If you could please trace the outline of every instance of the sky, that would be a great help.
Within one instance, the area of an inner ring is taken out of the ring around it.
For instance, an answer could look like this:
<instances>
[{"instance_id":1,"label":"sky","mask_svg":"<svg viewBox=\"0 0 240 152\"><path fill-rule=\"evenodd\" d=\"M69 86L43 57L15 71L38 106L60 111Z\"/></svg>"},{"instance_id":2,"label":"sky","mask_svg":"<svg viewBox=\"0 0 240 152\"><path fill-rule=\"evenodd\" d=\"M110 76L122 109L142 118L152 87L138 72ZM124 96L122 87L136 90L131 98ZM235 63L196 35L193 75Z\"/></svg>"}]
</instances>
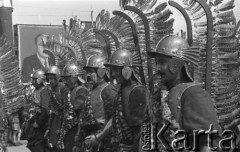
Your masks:
<instances>
[{"instance_id":1,"label":"sky","mask_svg":"<svg viewBox=\"0 0 240 152\"><path fill-rule=\"evenodd\" d=\"M91 11L93 11L93 19L96 19L96 17L101 10L104 9L108 10L110 13L114 10L120 10L119 4L119 0L13 0L13 11L12 18L13 24L20 24L55 25L61 25L63 19L69 20L72 17L77 16L80 20L85 21L91 21ZM186 30L186 25L182 16L178 11L173 8L170 9L174 12L175 23L174 28L176 33L181 29ZM237 20L240 20L240 0L235 0L235 6L234 11ZM9 0L0 0L0 6L3 1L6 6L10 4ZM158 3L165 2L169 0L158 0Z\"/></svg>"},{"instance_id":2,"label":"sky","mask_svg":"<svg viewBox=\"0 0 240 152\"><path fill-rule=\"evenodd\" d=\"M45 24L60 25L62 24L62 20L65 19L67 20L72 17L76 16L81 19L79 20L86 21L90 21L91 19L91 11L93 11L93 18L95 19L98 13L103 9L107 9L110 13L114 10L118 10L120 9L119 5L118 0L13 0L13 6L14 10L13 15L13 24Z\"/></svg>"}]
</instances>

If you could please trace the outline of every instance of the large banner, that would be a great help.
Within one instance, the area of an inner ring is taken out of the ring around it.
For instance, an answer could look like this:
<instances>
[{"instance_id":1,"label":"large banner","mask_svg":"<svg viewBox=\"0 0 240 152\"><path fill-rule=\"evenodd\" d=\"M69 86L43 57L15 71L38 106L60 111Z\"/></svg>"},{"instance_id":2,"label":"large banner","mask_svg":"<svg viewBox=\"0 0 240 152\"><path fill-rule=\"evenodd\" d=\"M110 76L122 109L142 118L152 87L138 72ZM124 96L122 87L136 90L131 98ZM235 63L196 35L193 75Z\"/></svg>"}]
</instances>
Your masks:
<instances>
[{"instance_id":1,"label":"large banner","mask_svg":"<svg viewBox=\"0 0 240 152\"><path fill-rule=\"evenodd\" d=\"M34 70L41 69L45 71L46 69L44 65L44 61L42 61L40 57L37 54L37 48L35 39L39 34L43 34L50 35L50 38L53 34L58 40L59 36L63 29L63 26L59 25L60 26L42 25L17 25L17 29L18 33L17 36L18 48L19 66L22 72L22 79L21 79L23 83L28 83L30 80L30 75L33 71ZM101 42L102 47L105 49L106 45L103 38L98 34L96 34L97 40L98 38ZM84 22L85 24L85 30L87 30L92 27L92 23L90 22ZM47 60L48 64L51 65L51 60ZM24 64L24 69L23 67Z\"/></svg>"},{"instance_id":2,"label":"large banner","mask_svg":"<svg viewBox=\"0 0 240 152\"><path fill-rule=\"evenodd\" d=\"M27 66L37 66L35 67L31 67L31 69L27 68L24 68L24 72L22 71L22 77L25 78L27 77L28 80L24 79L23 83L26 83L30 81L30 79L29 75L33 72L33 69L38 69L39 66L38 63L41 63L37 57L36 50L37 52L37 48L35 42L35 38L40 34L46 34L51 36L53 35L57 38L58 38L63 29L63 26L55 26L31 25L18 25L18 41L19 59L19 63L20 69L23 70L22 65L23 67L23 62L28 63L24 65ZM26 71L25 69L27 69L31 71ZM24 76L24 74L27 75L29 76L25 76Z\"/></svg>"}]
</instances>

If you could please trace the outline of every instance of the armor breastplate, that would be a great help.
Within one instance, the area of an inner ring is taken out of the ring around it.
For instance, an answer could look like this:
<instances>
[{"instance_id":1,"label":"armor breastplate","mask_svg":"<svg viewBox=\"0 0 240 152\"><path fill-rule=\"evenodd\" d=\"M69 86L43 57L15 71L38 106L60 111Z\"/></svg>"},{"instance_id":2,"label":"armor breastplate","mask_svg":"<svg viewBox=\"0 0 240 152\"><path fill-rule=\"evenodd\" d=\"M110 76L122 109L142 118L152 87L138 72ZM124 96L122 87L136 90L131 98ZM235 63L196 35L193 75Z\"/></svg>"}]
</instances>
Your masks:
<instances>
[{"instance_id":1,"label":"armor breastplate","mask_svg":"<svg viewBox=\"0 0 240 152\"><path fill-rule=\"evenodd\" d=\"M76 101L77 93L80 89L84 89L88 91L88 89L87 88L82 86L79 86L75 88L70 92L70 101L74 107L74 103L73 105L74 101L75 99Z\"/></svg>"},{"instance_id":2,"label":"armor breastplate","mask_svg":"<svg viewBox=\"0 0 240 152\"><path fill-rule=\"evenodd\" d=\"M129 107L129 98L132 91L136 88L142 86L142 85L137 83L126 87L122 90L122 98L124 111L123 111L126 117L128 117L130 113L129 108L125 108L128 107Z\"/></svg>"},{"instance_id":3,"label":"armor breastplate","mask_svg":"<svg viewBox=\"0 0 240 152\"><path fill-rule=\"evenodd\" d=\"M105 123L105 118L104 103L101 96L102 91L105 87L109 85L108 83L104 83L98 86L94 89L92 90L90 98L91 106L92 104L94 118L98 121L97 122L101 123Z\"/></svg>"},{"instance_id":4,"label":"armor breastplate","mask_svg":"<svg viewBox=\"0 0 240 152\"><path fill-rule=\"evenodd\" d=\"M169 91L168 98L167 100L169 108L173 116L177 123L180 127L179 129L182 128L182 121L181 116L182 118L181 111L181 107L182 103L181 102L181 98L183 94L186 90L187 89L193 86L199 85L201 84L193 83L182 83L180 84L179 84L173 88Z\"/></svg>"}]
</instances>

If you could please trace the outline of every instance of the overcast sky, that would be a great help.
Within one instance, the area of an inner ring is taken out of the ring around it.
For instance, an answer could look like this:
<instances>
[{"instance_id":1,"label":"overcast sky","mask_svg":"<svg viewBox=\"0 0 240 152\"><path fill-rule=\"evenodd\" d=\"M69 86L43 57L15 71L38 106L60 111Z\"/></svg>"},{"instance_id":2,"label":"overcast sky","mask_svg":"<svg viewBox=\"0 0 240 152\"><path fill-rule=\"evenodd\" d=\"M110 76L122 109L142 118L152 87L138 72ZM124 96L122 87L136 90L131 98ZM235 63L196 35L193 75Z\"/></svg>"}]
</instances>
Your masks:
<instances>
[{"instance_id":1,"label":"overcast sky","mask_svg":"<svg viewBox=\"0 0 240 152\"><path fill-rule=\"evenodd\" d=\"M76 16L83 21L90 21L91 19L90 15L93 10L93 18L95 19L98 13L103 9L110 11L110 14L114 10L120 10L119 4L119 0L13 0L13 24L36 24L51 25L61 25L63 19L69 20L72 17ZM185 29L186 26L184 22L183 18L179 12L173 9L170 9L174 11L175 25L175 31L178 31L180 29ZM240 0L235 0L235 14L238 20L240 19ZM168 0L158 0L158 3L164 2ZM5 3L10 0L0 0L0 1L5 1ZM176 26L176 22L178 23Z\"/></svg>"},{"instance_id":2,"label":"overcast sky","mask_svg":"<svg viewBox=\"0 0 240 152\"><path fill-rule=\"evenodd\" d=\"M114 10L120 10L118 0L13 0L13 6L14 10L13 15L13 24L48 24L46 25L52 24L59 25L61 24L63 19L68 19L72 17L76 16L82 20L85 21L90 21L91 19L90 14L91 16L91 10L93 10L94 15L94 19L95 19L97 15L102 9L106 9L110 11L111 12Z\"/></svg>"}]
</instances>

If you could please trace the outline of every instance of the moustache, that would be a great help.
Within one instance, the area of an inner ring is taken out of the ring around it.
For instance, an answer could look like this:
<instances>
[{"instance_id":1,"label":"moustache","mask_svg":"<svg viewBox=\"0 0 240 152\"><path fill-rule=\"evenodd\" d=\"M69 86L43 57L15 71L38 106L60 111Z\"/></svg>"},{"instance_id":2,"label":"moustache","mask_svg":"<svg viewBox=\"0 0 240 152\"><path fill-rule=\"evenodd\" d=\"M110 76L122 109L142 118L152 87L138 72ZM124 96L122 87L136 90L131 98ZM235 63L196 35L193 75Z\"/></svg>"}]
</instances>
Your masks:
<instances>
[{"instance_id":1,"label":"moustache","mask_svg":"<svg viewBox=\"0 0 240 152\"><path fill-rule=\"evenodd\" d=\"M159 75L165 75L165 73L160 71L156 71L156 74Z\"/></svg>"},{"instance_id":2,"label":"moustache","mask_svg":"<svg viewBox=\"0 0 240 152\"><path fill-rule=\"evenodd\" d=\"M91 76L87 76L87 82L93 81L93 78Z\"/></svg>"},{"instance_id":3,"label":"moustache","mask_svg":"<svg viewBox=\"0 0 240 152\"><path fill-rule=\"evenodd\" d=\"M54 85L56 83L51 83L53 82L49 83L49 85Z\"/></svg>"}]
</instances>

